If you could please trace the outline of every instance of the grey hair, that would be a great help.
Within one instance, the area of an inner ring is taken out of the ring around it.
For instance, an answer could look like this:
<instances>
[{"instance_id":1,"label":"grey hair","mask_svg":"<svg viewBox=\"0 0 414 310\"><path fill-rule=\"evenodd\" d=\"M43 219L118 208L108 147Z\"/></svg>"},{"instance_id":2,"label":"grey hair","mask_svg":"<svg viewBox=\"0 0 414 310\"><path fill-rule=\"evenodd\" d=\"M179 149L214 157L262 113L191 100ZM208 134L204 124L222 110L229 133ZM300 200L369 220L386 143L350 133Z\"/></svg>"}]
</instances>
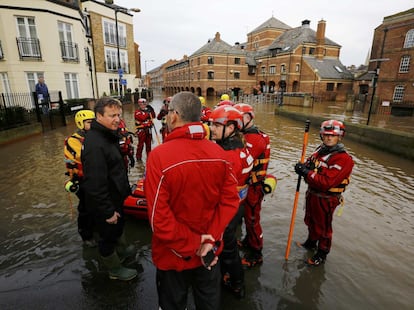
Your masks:
<instances>
[{"instance_id":1,"label":"grey hair","mask_svg":"<svg viewBox=\"0 0 414 310\"><path fill-rule=\"evenodd\" d=\"M201 113L201 103L199 97L191 92L185 91L186 92L181 92L174 95L169 106L170 109L174 109L181 117L182 121L187 122L193 122L200 121Z\"/></svg>"}]
</instances>

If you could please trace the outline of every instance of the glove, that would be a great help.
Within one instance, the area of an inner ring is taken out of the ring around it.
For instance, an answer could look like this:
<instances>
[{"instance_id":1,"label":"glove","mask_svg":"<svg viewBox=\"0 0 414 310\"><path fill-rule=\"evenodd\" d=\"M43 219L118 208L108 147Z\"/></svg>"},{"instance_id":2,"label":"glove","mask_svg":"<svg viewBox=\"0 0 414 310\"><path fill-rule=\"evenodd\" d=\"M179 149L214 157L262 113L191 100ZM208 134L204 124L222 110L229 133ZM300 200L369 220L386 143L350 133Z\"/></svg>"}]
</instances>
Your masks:
<instances>
[{"instance_id":1,"label":"glove","mask_svg":"<svg viewBox=\"0 0 414 310\"><path fill-rule=\"evenodd\" d=\"M307 176L310 171L310 169L309 169L302 163L298 162L295 166L295 172L299 175L305 177Z\"/></svg>"}]
</instances>

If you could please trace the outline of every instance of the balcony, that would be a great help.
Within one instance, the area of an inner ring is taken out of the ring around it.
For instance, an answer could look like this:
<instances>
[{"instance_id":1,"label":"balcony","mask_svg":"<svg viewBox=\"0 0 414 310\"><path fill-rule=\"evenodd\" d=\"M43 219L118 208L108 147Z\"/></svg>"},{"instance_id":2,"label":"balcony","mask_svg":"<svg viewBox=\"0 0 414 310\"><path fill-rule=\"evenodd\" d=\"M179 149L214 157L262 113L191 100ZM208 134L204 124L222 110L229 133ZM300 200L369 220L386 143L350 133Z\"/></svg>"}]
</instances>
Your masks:
<instances>
[{"instance_id":1,"label":"balcony","mask_svg":"<svg viewBox=\"0 0 414 310\"><path fill-rule=\"evenodd\" d=\"M69 42L65 41L61 41L60 44L61 54L63 61L68 62L79 62L79 56L78 47L77 43Z\"/></svg>"},{"instance_id":2,"label":"balcony","mask_svg":"<svg viewBox=\"0 0 414 310\"><path fill-rule=\"evenodd\" d=\"M30 38L18 37L20 38L16 38L19 55L21 60L28 60L26 59L35 60L41 60L42 58L39 39L35 38Z\"/></svg>"}]
</instances>

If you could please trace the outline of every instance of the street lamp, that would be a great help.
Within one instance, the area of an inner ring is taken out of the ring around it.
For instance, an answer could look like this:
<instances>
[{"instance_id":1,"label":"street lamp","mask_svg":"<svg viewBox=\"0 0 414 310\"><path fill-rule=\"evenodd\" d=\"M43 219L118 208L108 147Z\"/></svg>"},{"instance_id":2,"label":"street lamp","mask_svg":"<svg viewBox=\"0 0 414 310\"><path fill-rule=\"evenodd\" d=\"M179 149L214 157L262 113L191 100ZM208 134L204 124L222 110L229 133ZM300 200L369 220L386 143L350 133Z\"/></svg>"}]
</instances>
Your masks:
<instances>
[{"instance_id":1,"label":"street lamp","mask_svg":"<svg viewBox=\"0 0 414 310\"><path fill-rule=\"evenodd\" d=\"M149 60L145 60L145 84L147 84L147 62L153 62L156 60L150 59Z\"/></svg>"},{"instance_id":2,"label":"street lamp","mask_svg":"<svg viewBox=\"0 0 414 310\"><path fill-rule=\"evenodd\" d=\"M118 24L118 12L124 13L126 14L131 11L134 12L138 12L142 11L138 8L134 8L128 9L126 8L116 7L114 8L115 14L115 20L116 36L117 56L117 66L119 78L118 81L118 94L120 98L122 97L121 82L123 75L123 70L121 66L120 57L119 33Z\"/></svg>"},{"instance_id":3,"label":"street lamp","mask_svg":"<svg viewBox=\"0 0 414 310\"><path fill-rule=\"evenodd\" d=\"M314 71L314 79L313 84L312 99L312 103L314 103L315 99L315 84L317 76L318 69L315 68Z\"/></svg>"},{"instance_id":4,"label":"street lamp","mask_svg":"<svg viewBox=\"0 0 414 310\"><path fill-rule=\"evenodd\" d=\"M372 59L368 61L371 62L377 62L377 66L372 80L372 89L373 87L372 94L369 108L367 121L366 125L368 126L370 121L371 113L372 108L375 97L376 88L378 80L380 68L380 63L384 61L388 61L390 59L388 58L382 58L378 59Z\"/></svg>"}]
</instances>

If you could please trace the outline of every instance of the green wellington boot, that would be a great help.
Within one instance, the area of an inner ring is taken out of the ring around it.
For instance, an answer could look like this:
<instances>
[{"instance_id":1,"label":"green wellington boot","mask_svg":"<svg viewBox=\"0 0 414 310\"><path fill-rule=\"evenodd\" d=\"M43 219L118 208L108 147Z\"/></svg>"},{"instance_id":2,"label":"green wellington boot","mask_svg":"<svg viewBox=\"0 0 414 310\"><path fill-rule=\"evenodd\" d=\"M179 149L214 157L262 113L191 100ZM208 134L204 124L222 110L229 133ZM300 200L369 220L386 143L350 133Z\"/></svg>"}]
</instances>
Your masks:
<instances>
[{"instance_id":1,"label":"green wellington boot","mask_svg":"<svg viewBox=\"0 0 414 310\"><path fill-rule=\"evenodd\" d=\"M137 276L137 272L135 269L131 269L123 267L119 258L116 252L114 252L114 253L107 257L105 257L101 256L105 266L108 268L109 278L111 279L115 279L124 281L128 281L131 280Z\"/></svg>"},{"instance_id":2,"label":"green wellington boot","mask_svg":"<svg viewBox=\"0 0 414 310\"><path fill-rule=\"evenodd\" d=\"M128 245L126 241L125 236L123 233L120 238L117 241L116 249L116 253L117 253L122 264L127 258L135 256L136 252L136 249L134 245Z\"/></svg>"}]
</instances>

